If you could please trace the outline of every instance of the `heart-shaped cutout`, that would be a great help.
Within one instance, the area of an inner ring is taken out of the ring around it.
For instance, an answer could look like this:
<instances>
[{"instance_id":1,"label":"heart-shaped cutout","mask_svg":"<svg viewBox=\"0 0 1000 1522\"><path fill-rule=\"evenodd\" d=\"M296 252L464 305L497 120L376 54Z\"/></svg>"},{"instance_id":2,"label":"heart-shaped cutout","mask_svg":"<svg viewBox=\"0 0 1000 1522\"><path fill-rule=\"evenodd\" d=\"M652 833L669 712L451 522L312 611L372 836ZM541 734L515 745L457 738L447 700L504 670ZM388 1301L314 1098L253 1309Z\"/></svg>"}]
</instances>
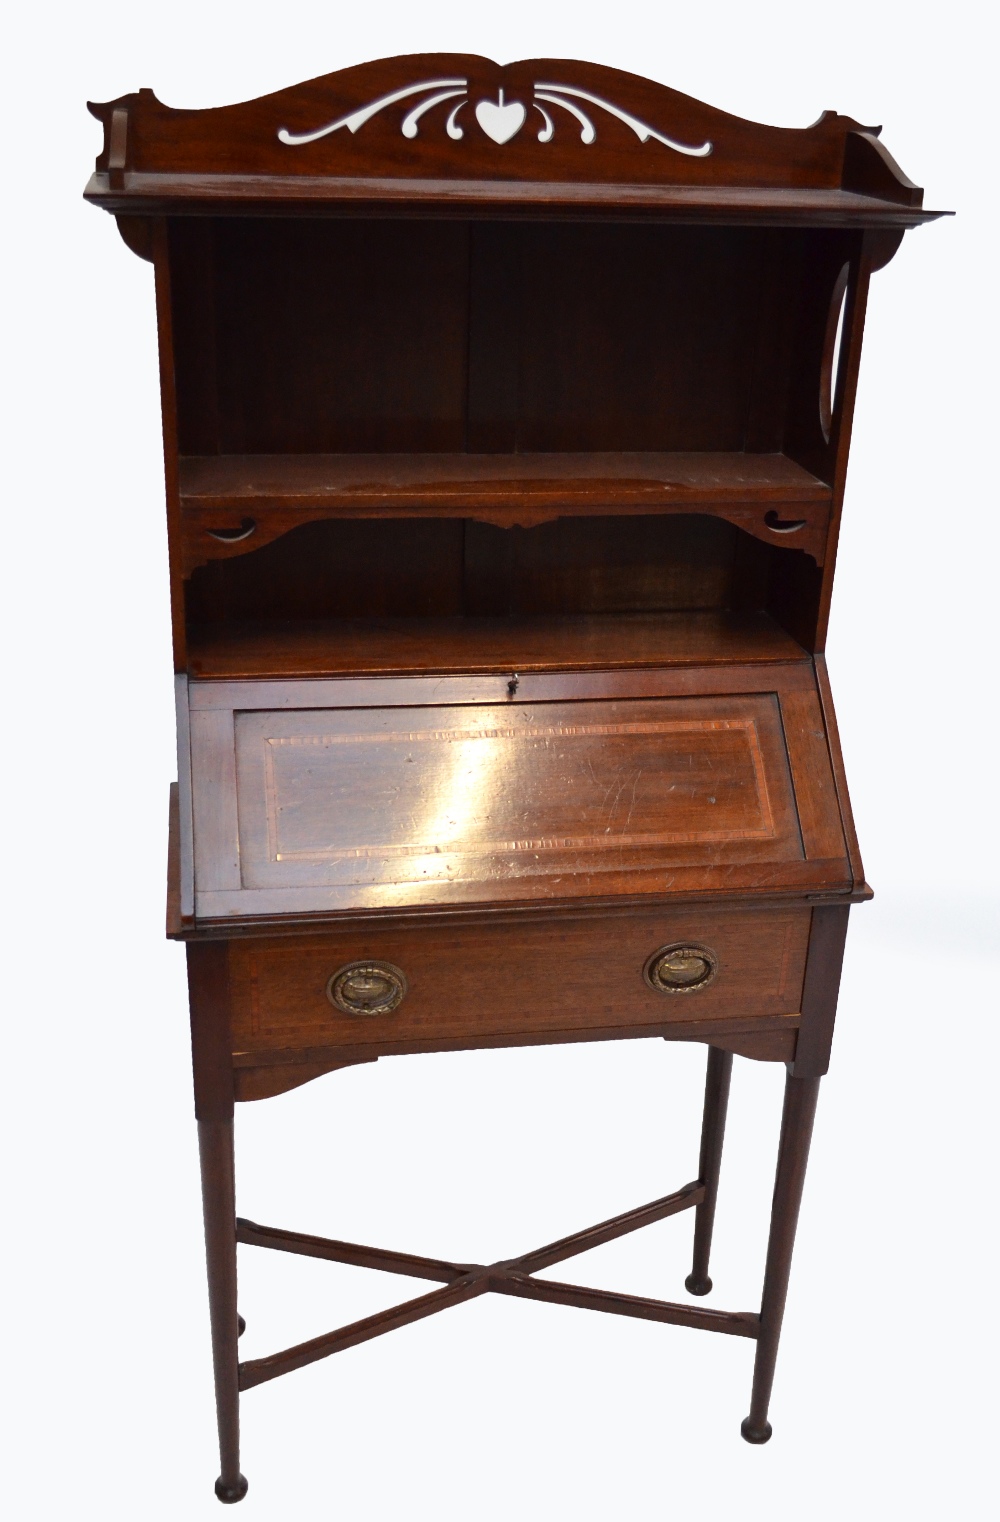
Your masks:
<instances>
[{"instance_id":1,"label":"heart-shaped cutout","mask_svg":"<svg viewBox=\"0 0 1000 1522\"><path fill-rule=\"evenodd\" d=\"M522 126L526 118L526 108L519 102L504 103L502 89L499 94L499 104L485 99L476 105L475 112L476 118L483 131L498 145L503 145L515 136Z\"/></svg>"}]
</instances>

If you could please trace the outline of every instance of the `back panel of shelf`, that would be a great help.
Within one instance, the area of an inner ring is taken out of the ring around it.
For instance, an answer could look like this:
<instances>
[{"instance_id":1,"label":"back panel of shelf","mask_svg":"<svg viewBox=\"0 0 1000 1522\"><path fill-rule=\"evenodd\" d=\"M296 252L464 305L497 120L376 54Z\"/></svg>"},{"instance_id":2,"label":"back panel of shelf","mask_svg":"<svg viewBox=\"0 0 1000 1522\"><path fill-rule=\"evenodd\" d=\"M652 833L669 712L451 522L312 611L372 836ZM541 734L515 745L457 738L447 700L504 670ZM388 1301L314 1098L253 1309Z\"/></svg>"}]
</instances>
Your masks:
<instances>
[{"instance_id":1,"label":"back panel of shelf","mask_svg":"<svg viewBox=\"0 0 1000 1522\"><path fill-rule=\"evenodd\" d=\"M195 569L187 586L189 669L193 675L235 676L394 672L606 668L728 660L801 659L805 651L767 613L773 551L721 518L689 514L583 518L565 517L534 527L506 529L463 519L335 520L302 525L255 552Z\"/></svg>"},{"instance_id":2,"label":"back panel of shelf","mask_svg":"<svg viewBox=\"0 0 1000 1522\"><path fill-rule=\"evenodd\" d=\"M819 403L822 350L831 293L859 235L836 230L470 222L189 218L176 220L169 229L181 455L225 455L414 452L677 451L780 451L824 465Z\"/></svg>"}]
</instances>

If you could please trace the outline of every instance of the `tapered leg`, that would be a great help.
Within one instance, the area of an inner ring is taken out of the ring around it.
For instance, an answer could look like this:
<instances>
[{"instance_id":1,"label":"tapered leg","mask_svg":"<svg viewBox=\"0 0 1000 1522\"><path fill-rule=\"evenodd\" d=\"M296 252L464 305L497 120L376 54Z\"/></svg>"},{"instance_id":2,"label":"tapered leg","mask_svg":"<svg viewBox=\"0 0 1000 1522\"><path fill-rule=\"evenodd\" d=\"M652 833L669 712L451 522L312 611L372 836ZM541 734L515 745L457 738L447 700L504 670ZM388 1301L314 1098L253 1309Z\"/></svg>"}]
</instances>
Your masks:
<instances>
[{"instance_id":1,"label":"tapered leg","mask_svg":"<svg viewBox=\"0 0 1000 1522\"><path fill-rule=\"evenodd\" d=\"M766 1443L773 1432L767 1418L796 1231L820 1081L818 1077L795 1077L790 1073L787 1077L759 1328L750 1413L741 1426L742 1435L749 1443Z\"/></svg>"},{"instance_id":2,"label":"tapered leg","mask_svg":"<svg viewBox=\"0 0 1000 1522\"><path fill-rule=\"evenodd\" d=\"M239 1446L238 1336L240 1331L237 1307L236 1246L233 1121L220 1119L198 1121L210 1312L221 1469L215 1488L219 1500L229 1503L241 1500L248 1490L247 1482L239 1470Z\"/></svg>"},{"instance_id":3,"label":"tapered leg","mask_svg":"<svg viewBox=\"0 0 1000 1522\"><path fill-rule=\"evenodd\" d=\"M709 1047L698 1180L705 1186L705 1200L696 1208L692 1273L684 1281L689 1293L706 1296L712 1289L712 1281L708 1274L709 1261L713 1232L733 1059L732 1053Z\"/></svg>"}]
</instances>

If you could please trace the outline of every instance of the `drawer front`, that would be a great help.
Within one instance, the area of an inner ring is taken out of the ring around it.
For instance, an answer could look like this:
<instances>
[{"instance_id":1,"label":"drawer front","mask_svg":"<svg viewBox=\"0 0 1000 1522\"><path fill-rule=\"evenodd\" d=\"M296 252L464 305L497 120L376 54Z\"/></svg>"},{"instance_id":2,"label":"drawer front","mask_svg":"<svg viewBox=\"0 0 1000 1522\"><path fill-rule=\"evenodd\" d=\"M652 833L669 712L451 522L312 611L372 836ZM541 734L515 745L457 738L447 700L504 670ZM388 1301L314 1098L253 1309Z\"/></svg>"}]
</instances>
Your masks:
<instances>
[{"instance_id":1,"label":"drawer front","mask_svg":"<svg viewBox=\"0 0 1000 1522\"><path fill-rule=\"evenodd\" d=\"M439 1043L475 1045L492 1037L538 1039L544 1031L640 1030L644 1027L798 1014L810 921L809 908L725 911L690 909L488 926L383 928L320 936L233 941L229 944L234 1050L259 1055L341 1045L405 1051Z\"/></svg>"}]
</instances>

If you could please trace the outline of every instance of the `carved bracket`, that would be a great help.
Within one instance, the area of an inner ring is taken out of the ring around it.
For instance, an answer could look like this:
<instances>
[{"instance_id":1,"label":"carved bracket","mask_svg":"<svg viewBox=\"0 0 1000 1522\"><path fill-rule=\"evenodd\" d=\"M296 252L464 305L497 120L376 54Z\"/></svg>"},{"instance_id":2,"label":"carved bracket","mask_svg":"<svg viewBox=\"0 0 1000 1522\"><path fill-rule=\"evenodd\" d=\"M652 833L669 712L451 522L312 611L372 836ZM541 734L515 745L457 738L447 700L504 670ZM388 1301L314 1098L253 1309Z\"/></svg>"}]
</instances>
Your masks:
<instances>
[{"instance_id":1,"label":"carved bracket","mask_svg":"<svg viewBox=\"0 0 1000 1522\"><path fill-rule=\"evenodd\" d=\"M460 517L502 528L532 528L562 517L601 516L610 510L604 504L569 504L481 506L457 503L407 509L397 505L387 508L353 506L349 512L338 512L318 503L289 508L256 508L253 520L238 509L183 508L182 576L187 579L198 566L256 551L304 524L338 518ZM684 514L703 513L722 518L764 543L803 550L820 566L824 562L830 505L813 502L782 504L780 508L734 503L695 506L660 502L656 505L616 506L615 513L638 514L661 513Z\"/></svg>"}]
</instances>

